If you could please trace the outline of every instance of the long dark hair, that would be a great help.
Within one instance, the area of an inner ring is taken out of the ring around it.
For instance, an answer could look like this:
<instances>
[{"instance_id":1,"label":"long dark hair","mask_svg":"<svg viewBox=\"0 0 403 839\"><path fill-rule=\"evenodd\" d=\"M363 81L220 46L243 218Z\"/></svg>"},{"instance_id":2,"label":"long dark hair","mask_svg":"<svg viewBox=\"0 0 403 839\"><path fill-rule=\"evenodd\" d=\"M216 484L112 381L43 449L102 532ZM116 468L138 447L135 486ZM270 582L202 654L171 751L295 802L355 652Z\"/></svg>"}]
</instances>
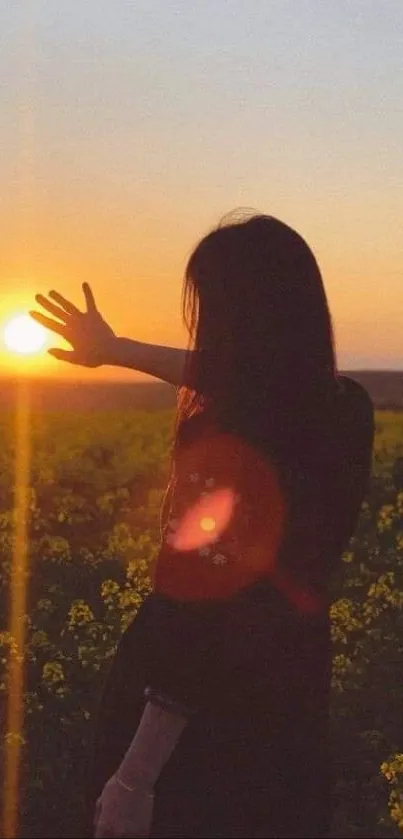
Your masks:
<instances>
[{"instance_id":1,"label":"long dark hair","mask_svg":"<svg viewBox=\"0 0 403 839\"><path fill-rule=\"evenodd\" d=\"M245 438L265 446L277 431L286 439L288 430L311 422L337 380L332 323L320 270L312 252L302 237L288 225L271 216L264 215L240 216L226 218L197 244L187 263L182 294L183 318L189 333L189 344L182 385L179 392L176 432L176 443L190 417L207 411L222 428L235 429Z\"/></svg>"}]
</instances>

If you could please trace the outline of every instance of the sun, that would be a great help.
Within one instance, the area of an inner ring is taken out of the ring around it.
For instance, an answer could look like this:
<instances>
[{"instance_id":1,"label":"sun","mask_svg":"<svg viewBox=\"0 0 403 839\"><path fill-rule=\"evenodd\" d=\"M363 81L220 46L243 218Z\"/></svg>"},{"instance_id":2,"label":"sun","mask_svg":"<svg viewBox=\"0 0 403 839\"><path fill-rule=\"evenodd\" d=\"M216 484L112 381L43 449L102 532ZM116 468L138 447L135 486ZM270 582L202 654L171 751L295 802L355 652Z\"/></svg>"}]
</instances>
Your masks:
<instances>
[{"instance_id":1,"label":"sun","mask_svg":"<svg viewBox=\"0 0 403 839\"><path fill-rule=\"evenodd\" d=\"M23 355L30 355L40 352L44 346L47 340L47 334L44 328L34 321L26 314L21 314L11 319L4 328L3 334L4 342L7 348L13 352Z\"/></svg>"}]
</instances>

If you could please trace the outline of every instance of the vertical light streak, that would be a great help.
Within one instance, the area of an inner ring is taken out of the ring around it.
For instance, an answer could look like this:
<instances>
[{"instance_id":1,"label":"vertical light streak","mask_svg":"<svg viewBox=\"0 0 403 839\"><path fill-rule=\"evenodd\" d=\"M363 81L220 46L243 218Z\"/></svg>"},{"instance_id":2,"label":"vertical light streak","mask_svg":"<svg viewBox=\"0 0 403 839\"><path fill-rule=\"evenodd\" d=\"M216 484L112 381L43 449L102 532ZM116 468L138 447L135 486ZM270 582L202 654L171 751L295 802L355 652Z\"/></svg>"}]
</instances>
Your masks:
<instances>
[{"instance_id":1,"label":"vertical light streak","mask_svg":"<svg viewBox=\"0 0 403 839\"><path fill-rule=\"evenodd\" d=\"M29 387L28 382L21 379L18 383L15 432L15 483L14 506L14 539L10 587L10 610L9 629L11 636L9 659L7 709L7 721L5 751L3 815L3 836L9 839L15 839L18 835L18 824L20 785L21 747L23 743L24 717L24 668L25 632L28 570L27 566L28 552L29 479L30 471Z\"/></svg>"},{"instance_id":2,"label":"vertical light streak","mask_svg":"<svg viewBox=\"0 0 403 839\"><path fill-rule=\"evenodd\" d=\"M30 450L29 403L29 382L22 379L18 383L16 406L15 451L14 542L10 586L10 609L9 626L11 641L9 656L7 722L5 750L3 815L3 835L9 839L18 837L21 770L21 752L24 728L24 671L26 604L27 596L27 576L28 535ZM13 207L14 213L16 250L15 263L18 268L18 274L31 279L37 248L36 239L38 215L37 186L38 182L36 153L37 149L37 130L36 121L38 109L37 85L38 79L37 43L38 7L34 0L25 0L15 6L15 71L18 82L18 91L15 102L17 123L17 135L15 147L15 185Z\"/></svg>"},{"instance_id":3,"label":"vertical light streak","mask_svg":"<svg viewBox=\"0 0 403 839\"><path fill-rule=\"evenodd\" d=\"M30 456L29 403L28 382L21 379L17 385L18 390L16 404L14 532L14 542L10 586L10 610L9 627L11 635L8 682L7 728L5 750L3 814L3 835L9 839L15 839L18 835L21 769L21 748L23 736L24 716L23 696L24 688L24 667L25 623L27 584L27 530L29 501L28 497ZM15 54L17 61L16 72L19 80L16 102L18 130L16 148L15 207L15 229L17 246L16 263L19 267L18 273L30 277L35 263L37 215L36 130L37 96L36 26L37 22L37 9L34 0L26 0L17 7L15 21Z\"/></svg>"}]
</instances>

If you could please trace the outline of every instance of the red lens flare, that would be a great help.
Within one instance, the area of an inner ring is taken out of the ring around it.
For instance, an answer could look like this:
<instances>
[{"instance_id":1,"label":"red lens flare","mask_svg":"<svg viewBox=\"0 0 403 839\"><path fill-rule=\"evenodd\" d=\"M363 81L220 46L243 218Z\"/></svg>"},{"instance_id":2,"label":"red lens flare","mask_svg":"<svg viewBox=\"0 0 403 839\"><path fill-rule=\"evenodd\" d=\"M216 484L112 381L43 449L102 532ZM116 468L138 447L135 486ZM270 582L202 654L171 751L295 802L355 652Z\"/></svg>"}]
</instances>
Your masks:
<instances>
[{"instance_id":1,"label":"red lens flare","mask_svg":"<svg viewBox=\"0 0 403 839\"><path fill-rule=\"evenodd\" d=\"M273 571L271 578L273 584L289 603L300 615L307 616L314 616L323 613L326 608L326 598L295 579L291 573L276 567Z\"/></svg>"},{"instance_id":2,"label":"red lens flare","mask_svg":"<svg viewBox=\"0 0 403 839\"><path fill-rule=\"evenodd\" d=\"M184 448L176 462L174 490L170 505L170 517L167 523L161 549L154 568L154 586L156 591L177 600L190 601L231 597L235 593L259 580L268 580L296 612L306 616L318 614L324 609L324 598L305 579L283 565L281 551L289 513L288 505L278 468L272 460L235 435L218 433L212 430Z\"/></svg>"},{"instance_id":3,"label":"red lens flare","mask_svg":"<svg viewBox=\"0 0 403 839\"><path fill-rule=\"evenodd\" d=\"M230 597L238 591L262 578L271 578L277 563L287 515L287 508L276 465L238 436L213 430L186 445L175 462L175 479L170 505L170 516L167 522L160 553L156 561L154 583L156 591L179 600L198 600Z\"/></svg>"},{"instance_id":4,"label":"red lens flare","mask_svg":"<svg viewBox=\"0 0 403 839\"><path fill-rule=\"evenodd\" d=\"M223 488L207 493L197 501L178 523L174 533L167 537L168 544L177 551L189 551L201 548L215 542L226 529L232 517L235 504L235 493L230 488Z\"/></svg>"}]
</instances>

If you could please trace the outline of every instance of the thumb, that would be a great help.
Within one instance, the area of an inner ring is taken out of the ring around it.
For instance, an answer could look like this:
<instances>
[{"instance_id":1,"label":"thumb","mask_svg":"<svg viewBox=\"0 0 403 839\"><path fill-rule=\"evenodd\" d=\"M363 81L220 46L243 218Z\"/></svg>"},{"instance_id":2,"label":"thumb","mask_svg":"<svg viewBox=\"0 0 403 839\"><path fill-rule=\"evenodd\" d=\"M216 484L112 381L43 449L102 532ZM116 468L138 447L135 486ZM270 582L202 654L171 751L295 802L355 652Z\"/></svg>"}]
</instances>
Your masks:
<instances>
[{"instance_id":1,"label":"thumb","mask_svg":"<svg viewBox=\"0 0 403 839\"><path fill-rule=\"evenodd\" d=\"M48 354L55 358L59 360L66 361L70 363L78 363L76 355L74 351L68 351L61 349L57 348L53 348L48 350Z\"/></svg>"}]
</instances>

